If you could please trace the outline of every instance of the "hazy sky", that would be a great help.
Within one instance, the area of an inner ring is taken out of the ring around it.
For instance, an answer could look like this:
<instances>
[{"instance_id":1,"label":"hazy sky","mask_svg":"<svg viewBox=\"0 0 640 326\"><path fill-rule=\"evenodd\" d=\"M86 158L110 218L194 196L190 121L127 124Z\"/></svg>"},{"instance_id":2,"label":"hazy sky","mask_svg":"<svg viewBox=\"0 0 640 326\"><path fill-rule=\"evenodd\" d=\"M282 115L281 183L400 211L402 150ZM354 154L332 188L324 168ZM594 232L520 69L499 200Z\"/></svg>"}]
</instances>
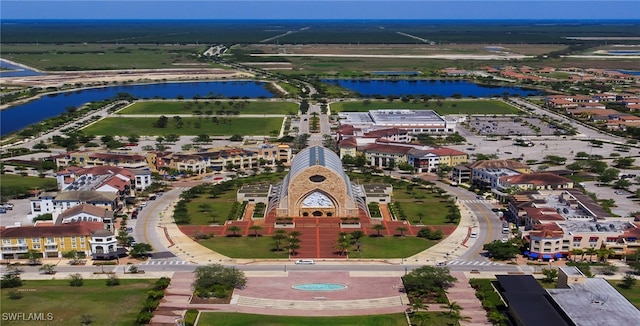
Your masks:
<instances>
[{"instance_id":1,"label":"hazy sky","mask_svg":"<svg viewBox=\"0 0 640 326\"><path fill-rule=\"evenodd\" d=\"M1 0L0 9L0 18L5 19L250 19L640 19L640 0L601 0L597 1L571 0L496 0L492 1L480 0L431 0L393 1L359 0L344 1L318 0L289 0L282 1L260 0L236 0L232 1L212 0L189 0L185 1L167 0L85 0L68 1L48 0Z\"/></svg>"}]
</instances>

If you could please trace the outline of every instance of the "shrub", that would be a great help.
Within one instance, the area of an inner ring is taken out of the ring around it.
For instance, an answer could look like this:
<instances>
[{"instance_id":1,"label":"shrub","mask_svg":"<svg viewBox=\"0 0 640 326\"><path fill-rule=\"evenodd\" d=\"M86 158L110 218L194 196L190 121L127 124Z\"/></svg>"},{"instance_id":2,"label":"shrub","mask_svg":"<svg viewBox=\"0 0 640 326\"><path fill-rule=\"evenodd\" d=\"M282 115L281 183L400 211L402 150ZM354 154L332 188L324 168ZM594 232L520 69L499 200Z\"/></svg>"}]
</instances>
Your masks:
<instances>
[{"instance_id":1,"label":"shrub","mask_svg":"<svg viewBox=\"0 0 640 326\"><path fill-rule=\"evenodd\" d=\"M136 321L135 321L137 325L144 325L148 324L151 320L153 316L154 315L150 312L148 311L140 311L136 317Z\"/></svg>"},{"instance_id":2,"label":"shrub","mask_svg":"<svg viewBox=\"0 0 640 326\"><path fill-rule=\"evenodd\" d=\"M162 290L166 289L169 285L171 281L171 279L166 277L161 277L161 278L157 280L155 284L153 289L156 290Z\"/></svg>"},{"instance_id":3,"label":"shrub","mask_svg":"<svg viewBox=\"0 0 640 326\"><path fill-rule=\"evenodd\" d=\"M160 290L152 290L147 292L147 298L150 300L159 300L163 298L164 296L164 291Z\"/></svg>"},{"instance_id":4,"label":"shrub","mask_svg":"<svg viewBox=\"0 0 640 326\"><path fill-rule=\"evenodd\" d=\"M188 309L185 314L184 318L185 326L194 326L195 324L195 322L199 312L197 309Z\"/></svg>"},{"instance_id":5,"label":"shrub","mask_svg":"<svg viewBox=\"0 0 640 326\"><path fill-rule=\"evenodd\" d=\"M110 275L108 279L106 281L106 285L109 286L116 286L120 285L120 280L114 275Z\"/></svg>"},{"instance_id":6,"label":"shrub","mask_svg":"<svg viewBox=\"0 0 640 326\"><path fill-rule=\"evenodd\" d=\"M8 292L8 295L9 299L14 300L18 300L22 298L22 294L19 292L15 290L12 290Z\"/></svg>"},{"instance_id":7,"label":"shrub","mask_svg":"<svg viewBox=\"0 0 640 326\"><path fill-rule=\"evenodd\" d=\"M75 273L70 275L70 279L69 282L70 286L77 287L81 287L83 284L84 283L83 278L79 273Z\"/></svg>"},{"instance_id":8,"label":"shrub","mask_svg":"<svg viewBox=\"0 0 640 326\"><path fill-rule=\"evenodd\" d=\"M13 288L22 286L22 281L19 274L17 273L6 273L2 278L0 282L0 288Z\"/></svg>"}]
</instances>

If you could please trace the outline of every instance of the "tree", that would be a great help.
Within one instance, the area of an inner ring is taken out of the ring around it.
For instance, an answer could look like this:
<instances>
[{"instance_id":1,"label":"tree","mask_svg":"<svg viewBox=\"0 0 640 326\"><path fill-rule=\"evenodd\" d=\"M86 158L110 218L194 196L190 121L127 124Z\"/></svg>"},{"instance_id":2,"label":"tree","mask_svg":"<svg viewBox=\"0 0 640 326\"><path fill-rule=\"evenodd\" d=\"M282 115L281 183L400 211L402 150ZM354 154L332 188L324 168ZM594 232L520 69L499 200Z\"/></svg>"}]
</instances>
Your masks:
<instances>
[{"instance_id":1,"label":"tree","mask_svg":"<svg viewBox=\"0 0 640 326\"><path fill-rule=\"evenodd\" d=\"M120 281L116 275L115 274L111 274L106 281L106 286L116 286L120 285Z\"/></svg>"},{"instance_id":2,"label":"tree","mask_svg":"<svg viewBox=\"0 0 640 326\"><path fill-rule=\"evenodd\" d=\"M600 272L605 275L614 275L619 269L617 266L609 264L600 268Z\"/></svg>"},{"instance_id":3,"label":"tree","mask_svg":"<svg viewBox=\"0 0 640 326\"><path fill-rule=\"evenodd\" d=\"M230 226L227 230L227 232L231 232L234 233L230 236L234 237L237 237L237 232L241 231L241 228L239 226L233 225L234 226Z\"/></svg>"},{"instance_id":4,"label":"tree","mask_svg":"<svg viewBox=\"0 0 640 326\"><path fill-rule=\"evenodd\" d=\"M249 227L249 229L254 231L254 237L259 237L258 231L262 230L262 226L258 225L253 225Z\"/></svg>"},{"instance_id":5,"label":"tree","mask_svg":"<svg viewBox=\"0 0 640 326\"><path fill-rule=\"evenodd\" d=\"M396 231L400 232L400 237L403 237L404 236L404 232L407 232L408 230L408 228L403 226L399 227L398 228L397 226Z\"/></svg>"},{"instance_id":6,"label":"tree","mask_svg":"<svg viewBox=\"0 0 640 326\"><path fill-rule=\"evenodd\" d=\"M82 325L89 325L93 323L94 321L92 316L88 314L82 314L80 317L81 321L80 321Z\"/></svg>"},{"instance_id":7,"label":"tree","mask_svg":"<svg viewBox=\"0 0 640 326\"><path fill-rule=\"evenodd\" d=\"M496 240L489 243L483 245L483 249L487 251L490 256L496 259L500 260L504 260L513 258L519 253L519 249L510 242L503 242L499 240Z\"/></svg>"},{"instance_id":8,"label":"tree","mask_svg":"<svg viewBox=\"0 0 640 326\"><path fill-rule=\"evenodd\" d=\"M27 256L29 265L36 265L40 264L41 255L42 254L34 250L30 250L27 252Z\"/></svg>"},{"instance_id":9,"label":"tree","mask_svg":"<svg viewBox=\"0 0 640 326\"><path fill-rule=\"evenodd\" d=\"M337 240L336 247L340 252L340 255L347 255L347 250L350 246L350 239L347 237L339 236Z\"/></svg>"},{"instance_id":10,"label":"tree","mask_svg":"<svg viewBox=\"0 0 640 326\"><path fill-rule=\"evenodd\" d=\"M423 266L412 271L402 278L406 290L413 293L419 297L438 295L443 293L457 281L456 277L451 276L449 269L440 267L427 266Z\"/></svg>"},{"instance_id":11,"label":"tree","mask_svg":"<svg viewBox=\"0 0 640 326\"><path fill-rule=\"evenodd\" d=\"M165 128L168 124L169 119L165 116L164 115L160 116L153 125L153 126L157 128Z\"/></svg>"},{"instance_id":12,"label":"tree","mask_svg":"<svg viewBox=\"0 0 640 326\"><path fill-rule=\"evenodd\" d=\"M576 256L580 256L584 254L584 250L583 250L579 248L575 248L570 251L571 257L574 262L576 261Z\"/></svg>"},{"instance_id":13,"label":"tree","mask_svg":"<svg viewBox=\"0 0 640 326\"><path fill-rule=\"evenodd\" d=\"M22 286L22 281L20 275L20 273L15 271L7 271L2 277L0 281L0 288L13 288Z\"/></svg>"},{"instance_id":14,"label":"tree","mask_svg":"<svg viewBox=\"0 0 640 326\"><path fill-rule=\"evenodd\" d=\"M117 236L116 234L116 239L117 241L119 246L124 247L130 247L134 239L127 232L123 230L119 230Z\"/></svg>"},{"instance_id":15,"label":"tree","mask_svg":"<svg viewBox=\"0 0 640 326\"><path fill-rule=\"evenodd\" d=\"M149 252L153 251L153 249L151 245L146 243L135 243L129 251L129 255L132 257L137 258L144 258L148 256Z\"/></svg>"},{"instance_id":16,"label":"tree","mask_svg":"<svg viewBox=\"0 0 640 326\"><path fill-rule=\"evenodd\" d=\"M613 181L617 179L620 171L617 169L613 168L609 168L605 170L599 175L599 180L601 183L608 184Z\"/></svg>"},{"instance_id":17,"label":"tree","mask_svg":"<svg viewBox=\"0 0 640 326\"><path fill-rule=\"evenodd\" d=\"M372 228L376 231L377 231L377 237L381 237L382 236L381 233L382 230L386 230L386 227L382 224L374 224Z\"/></svg>"},{"instance_id":18,"label":"tree","mask_svg":"<svg viewBox=\"0 0 640 326\"><path fill-rule=\"evenodd\" d=\"M558 270L556 269L547 269L545 268L541 270L544 276L543 281L543 282L548 283L553 283L556 279L558 276Z\"/></svg>"},{"instance_id":19,"label":"tree","mask_svg":"<svg viewBox=\"0 0 640 326\"><path fill-rule=\"evenodd\" d=\"M228 267L218 264L212 264L210 265L197 267L195 271L195 280L192 285L195 290L196 295L203 298L207 298L212 296L221 297L226 297L233 288L241 288L245 286L247 280L243 272L233 267Z\"/></svg>"},{"instance_id":20,"label":"tree","mask_svg":"<svg viewBox=\"0 0 640 326\"><path fill-rule=\"evenodd\" d=\"M629 289L635 286L636 282L637 282L636 278L632 275L628 274L626 274L618 285L619 286L625 289Z\"/></svg>"},{"instance_id":21,"label":"tree","mask_svg":"<svg viewBox=\"0 0 640 326\"><path fill-rule=\"evenodd\" d=\"M620 157L614 160L614 166L618 168L623 169L629 168L634 165L633 164L635 160L634 158L628 157Z\"/></svg>"},{"instance_id":22,"label":"tree","mask_svg":"<svg viewBox=\"0 0 640 326\"><path fill-rule=\"evenodd\" d=\"M442 306L442 308L450 310L449 311L449 315L453 316L459 314L460 310L462 310L462 307L454 301L448 303L447 304Z\"/></svg>"},{"instance_id":23,"label":"tree","mask_svg":"<svg viewBox=\"0 0 640 326\"><path fill-rule=\"evenodd\" d=\"M616 252L615 251L613 248L604 248L604 247L596 251L598 252L596 253L599 261L603 261L605 262L607 261L609 257L614 256Z\"/></svg>"},{"instance_id":24,"label":"tree","mask_svg":"<svg viewBox=\"0 0 640 326\"><path fill-rule=\"evenodd\" d=\"M285 230L279 229L278 230L277 229L272 237L273 240L276 248L275 247L275 251L281 251L281 245L283 240L287 238L287 235Z\"/></svg>"},{"instance_id":25,"label":"tree","mask_svg":"<svg viewBox=\"0 0 640 326\"><path fill-rule=\"evenodd\" d=\"M589 262L592 262L592 256L596 254L597 254L597 250L595 248L591 247L590 247L585 250L585 254L589 255Z\"/></svg>"},{"instance_id":26,"label":"tree","mask_svg":"<svg viewBox=\"0 0 640 326\"><path fill-rule=\"evenodd\" d=\"M43 272L46 274L55 274L55 265L51 264L43 264L39 269L39 271Z\"/></svg>"}]
</instances>

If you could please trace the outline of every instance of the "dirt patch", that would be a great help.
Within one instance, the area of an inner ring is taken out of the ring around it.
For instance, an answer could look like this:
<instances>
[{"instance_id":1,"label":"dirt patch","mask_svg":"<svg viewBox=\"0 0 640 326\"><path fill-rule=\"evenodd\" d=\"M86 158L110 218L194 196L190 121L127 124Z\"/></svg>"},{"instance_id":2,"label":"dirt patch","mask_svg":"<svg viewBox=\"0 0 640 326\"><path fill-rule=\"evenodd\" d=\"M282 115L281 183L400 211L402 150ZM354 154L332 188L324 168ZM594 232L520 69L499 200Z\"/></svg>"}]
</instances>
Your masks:
<instances>
[{"instance_id":1,"label":"dirt patch","mask_svg":"<svg viewBox=\"0 0 640 326\"><path fill-rule=\"evenodd\" d=\"M200 298L194 295L191 299L190 304L229 304L231 300L231 298L230 297L226 298Z\"/></svg>"}]
</instances>

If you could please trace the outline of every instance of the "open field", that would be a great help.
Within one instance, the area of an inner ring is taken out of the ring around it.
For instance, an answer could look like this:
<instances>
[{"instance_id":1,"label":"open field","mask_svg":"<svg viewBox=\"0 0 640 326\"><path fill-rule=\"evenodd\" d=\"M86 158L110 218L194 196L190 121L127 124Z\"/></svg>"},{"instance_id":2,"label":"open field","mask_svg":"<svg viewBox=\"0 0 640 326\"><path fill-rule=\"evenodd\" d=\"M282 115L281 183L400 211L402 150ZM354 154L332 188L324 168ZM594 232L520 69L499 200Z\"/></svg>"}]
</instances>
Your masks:
<instances>
[{"instance_id":1,"label":"open field","mask_svg":"<svg viewBox=\"0 0 640 326\"><path fill-rule=\"evenodd\" d=\"M310 325L319 326L328 325L332 326L337 325L364 326L406 326L407 322L404 314L377 315L333 317L307 317L285 316L278 316L247 314L233 313L228 313L206 312L201 314L199 325L212 325L239 326L252 325L289 326L298 325L303 326ZM439 323L430 323L430 325L447 325L445 318ZM435 318L431 318L430 321L435 321Z\"/></svg>"},{"instance_id":2,"label":"open field","mask_svg":"<svg viewBox=\"0 0 640 326\"><path fill-rule=\"evenodd\" d=\"M342 112L365 112L370 110L385 109L435 110L439 115L460 114L519 114L521 111L501 101L495 100L449 100L441 101L441 107L436 100L431 100L426 103L422 101L412 102L406 102L398 101L390 102L386 101L371 101L367 102L363 101L353 102L335 102L330 104L331 113Z\"/></svg>"},{"instance_id":3,"label":"open field","mask_svg":"<svg viewBox=\"0 0 640 326\"><path fill-rule=\"evenodd\" d=\"M23 176L12 174L2 174L0 177L0 193L3 196L19 196L27 193L28 191L33 190L57 189L57 183L55 179L51 178L43 178L28 176Z\"/></svg>"},{"instance_id":4,"label":"open field","mask_svg":"<svg viewBox=\"0 0 640 326\"><path fill-rule=\"evenodd\" d=\"M198 243L214 251L231 258L258 259L286 259L289 257L287 249L279 252L273 251L274 243L271 236L251 237L234 237L216 236L216 237L204 240L199 240ZM300 246L304 246L303 242Z\"/></svg>"},{"instance_id":5,"label":"open field","mask_svg":"<svg viewBox=\"0 0 640 326\"><path fill-rule=\"evenodd\" d=\"M270 135L279 132L284 118L220 118L218 125L210 119L192 117L182 118L184 125L182 128L177 128L175 121L171 120L166 128L157 128L152 125L159 119L155 118L123 118L107 118L99 121L83 129L83 132L88 135L104 135L117 136L134 134L148 136L161 136L169 134L175 134L189 136L204 134L212 136L251 135ZM226 123L221 122L224 119Z\"/></svg>"},{"instance_id":6,"label":"open field","mask_svg":"<svg viewBox=\"0 0 640 326\"><path fill-rule=\"evenodd\" d=\"M205 51L206 46L188 45L171 46L148 44L143 45L121 44L2 44L2 58L18 62L44 71L105 70L134 69L185 68L220 68L221 66L214 63L198 61L197 54Z\"/></svg>"},{"instance_id":7,"label":"open field","mask_svg":"<svg viewBox=\"0 0 640 326\"><path fill-rule=\"evenodd\" d=\"M298 110L298 104L289 102L255 101L224 101L219 100L215 101L145 101L137 102L129 106L118 112L118 114L126 115L131 114L161 114L170 115L191 114L220 115L228 113L249 114L296 114Z\"/></svg>"},{"instance_id":8,"label":"open field","mask_svg":"<svg viewBox=\"0 0 640 326\"><path fill-rule=\"evenodd\" d=\"M640 309L640 285L637 284L633 287L629 289L625 289L618 286L617 285L622 281L609 281L616 289L637 308Z\"/></svg>"},{"instance_id":9,"label":"open field","mask_svg":"<svg viewBox=\"0 0 640 326\"><path fill-rule=\"evenodd\" d=\"M154 280L143 280L121 279L119 286L107 287L104 280L89 280L85 279L83 287L70 287L68 280L24 281L24 285L17 289L2 289L2 303L1 310L3 314L8 313L53 313L53 320L44 322L24 321L18 321L6 322L11 325L32 325L36 324L49 325L81 325L81 315L90 315L94 321L91 325L129 325L133 324L147 297L147 292L153 288ZM34 289L30 291L19 292L24 296L18 300L12 300L8 298L9 291L20 289Z\"/></svg>"}]
</instances>

